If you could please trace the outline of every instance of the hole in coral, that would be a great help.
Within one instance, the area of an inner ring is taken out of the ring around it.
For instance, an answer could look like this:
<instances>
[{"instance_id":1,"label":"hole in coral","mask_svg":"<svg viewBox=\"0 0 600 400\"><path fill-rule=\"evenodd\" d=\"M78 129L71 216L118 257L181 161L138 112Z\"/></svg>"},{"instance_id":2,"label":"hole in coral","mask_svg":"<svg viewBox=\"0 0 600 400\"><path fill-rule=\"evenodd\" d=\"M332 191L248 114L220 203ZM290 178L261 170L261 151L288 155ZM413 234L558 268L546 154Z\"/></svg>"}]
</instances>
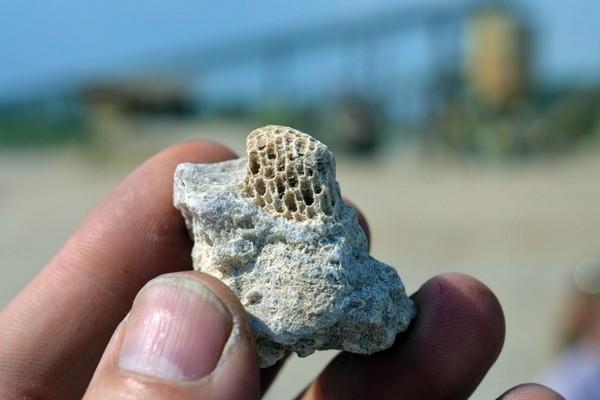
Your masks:
<instances>
[{"instance_id":1,"label":"hole in coral","mask_svg":"<svg viewBox=\"0 0 600 400\"><path fill-rule=\"evenodd\" d=\"M282 202L280 199L276 199L274 202L274 207L276 211L280 213L284 212L284 210Z\"/></svg>"},{"instance_id":2,"label":"hole in coral","mask_svg":"<svg viewBox=\"0 0 600 400\"><path fill-rule=\"evenodd\" d=\"M287 179L289 186L293 188L296 187L298 182L296 177L293 175L292 175L287 178Z\"/></svg>"},{"instance_id":3,"label":"hole in coral","mask_svg":"<svg viewBox=\"0 0 600 400\"><path fill-rule=\"evenodd\" d=\"M253 185L247 185L244 190L244 193L249 197L255 197L255 191Z\"/></svg>"},{"instance_id":4,"label":"hole in coral","mask_svg":"<svg viewBox=\"0 0 600 400\"><path fill-rule=\"evenodd\" d=\"M255 142L256 146L259 150L263 150L266 146L266 142L264 136L260 135L262 136L257 137Z\"/></svg>"},{"instance_id":5,"label":"hole in coral","mask_svg":"<svg viewBox=\"0 0 600 400\"><path fill-rule=\"evenodd\" d=\"M301 185L301 190L304 202L308 206L312 205L314 202L313 192L306 182L304 180Z\"/></svg>"},{"instance_id":6,"label":"hole in coral","mask_svg":"<svg viewBox=\"0 0 600 400\"><path fill-rule=\"evenodd\" d=\"M276 153L272 143L271 143L267 149L267 158L272 160L276 158Z\"/></svg>"},{"instance_id":7,"label":"hole in coral","mask_svg":"<svg viewBox=\"0 0 600 400\"><path fill-rule=\"evenodd\" d=\"M250 229L254 227L254 224L251 218L247 216L238 220L238 226L243 229Z\"/></svg>"},{"instance_id":8,"label":"hole in coral","mask_svg":"<svg viewBox=\"0 0 600 400\"><path fill-rule=\"evenodd\" d=\"M284 181L283 181L282 177L278 176L275 180L277 192L282 195L284 193L285 189Z\"/></svg>"},{"instance_id":9,"label":"hole in coral","mask_svg":"<svg viewBox=\"0 0 600 400\"><path fill-rule=\"evenodd\" d=\"M274 181L273 180L269 180L271 181L268 181L268 190L273 194L277 193L276 192L276 186Z\"/></svg>"},{"instance_id":10,"label":"hole in coral","mask_svg":"<svg viewBox=\"0 0 600 400\"><path fill-rule=\"evenodd\" d=\"M300 140L295 143L296 151L299 156L303 156L305 154L305 150L306 144L304 140Z\"/></svg>"},{"instance_id":11,"label":"hole in coral","mask_svg":"<svg viewBox=\"0 0 600 400\"><path fill-rule=\"evenodd\" d=\"M248 305L253 305L258 303L261 302L263 295L257 291L253 290L246 295L246 301Z\"/></svg>"},{"instance_id":12,"label":"hole in coral","mask_svg":"<svg viewBox=\"0 0 600 400\"><path fill-rule=\"evenodd\" d=\"M319 184L314 184L314 193L316 194L320 194L322 191L322 186Z\"/></svg>"},{"instance_id":13,"label":"hole in coral","mask_svg":"<svg viewBox=\"0 0 600 400\"><path fill-rule=\"evenodd\" d=\"M277 167L278 171L283 172L285 169L285 158L280 158L277 163Z\"/></svg>"},{"instance_id":14,"label":"hole in coral","mask_svg":"<svg viewBox=\"0 0 600 400\"><path fill-rule=\"evenodd\" d=\"M266 167L265 170L264 174L265 178L269 179L273 178L274 174L274 171L272 167Z\"/></svg>"},{"instance_id":15,"label":"hole in coral","mask_svg":"<svg viewBox=\"0 0 600 400\"><path fill-rule=\"evenodd\" d=\"M256 175L260 170L260 165L257 159L256 154L257 153L253 153L250 155L249 162L249 167L252 174Z\"/></svg>"},{"instance_id":16,"label":"hole in coral","mask_svg":"<svg viewBox=\"0 0 600 400\"><path fill-rule=\"evenodd\" d=\"M265 194L266 190L265 184L263 180L261 178L257 178L254 185L257 192L261 196Z\"/></svg>"},{"instance_id":17,"label":"hole in coral","mask_svg":"<svg viewBox=\"0 0 600 400\"><path fill-rule=\"evenodd\" d=\"M297 210L297 208L293 193L288 191L285 196L285 204L288 210L292 212L298 211Z\"/></svg>"}]
</instances>

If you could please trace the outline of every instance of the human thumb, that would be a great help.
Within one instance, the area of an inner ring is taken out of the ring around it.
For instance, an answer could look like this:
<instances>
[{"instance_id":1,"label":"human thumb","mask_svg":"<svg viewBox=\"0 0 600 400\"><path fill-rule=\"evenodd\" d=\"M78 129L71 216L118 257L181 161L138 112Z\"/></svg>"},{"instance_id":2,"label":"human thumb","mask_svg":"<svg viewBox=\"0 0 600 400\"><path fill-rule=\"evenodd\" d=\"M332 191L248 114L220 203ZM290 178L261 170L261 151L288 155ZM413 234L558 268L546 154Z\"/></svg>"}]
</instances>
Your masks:
<instances>
[{"instance_id":1,"label":"human thumb","mask_svg":"<svg viewBox=\"0 0 600 400\"><path fill-rule=\"evenodd\" d=\"M256 352L246 313L233 292L215 278L198 272L181 272L161 276L148 282L138 294L128 315L115 332L107 347L84 398L88 400L105 399L166 399L173 400L196 399L258 399L260 390L259 371Z\"/></svg>"}]
</instances>

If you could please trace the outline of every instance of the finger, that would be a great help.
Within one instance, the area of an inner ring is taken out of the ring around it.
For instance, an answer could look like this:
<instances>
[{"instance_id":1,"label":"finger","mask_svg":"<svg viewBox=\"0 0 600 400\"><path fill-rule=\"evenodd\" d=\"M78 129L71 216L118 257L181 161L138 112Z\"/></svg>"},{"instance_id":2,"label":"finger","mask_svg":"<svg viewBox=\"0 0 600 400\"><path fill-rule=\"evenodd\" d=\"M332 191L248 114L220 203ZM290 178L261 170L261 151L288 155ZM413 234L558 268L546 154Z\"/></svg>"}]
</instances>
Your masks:
<instances>
[{"instance_id":1,"label":"finger","mask_svg":"<svg viewBox=\"0 0 600 400\"><path fill-rule=\"evenodd\" d=\"M407 332L398 336L392 348L370 356L342 353L333 360L306 391L302 399L386 399L390 398L423 399L465 399L471 394L498 356L504 339L504 320L501 308L496 298L488 288L473 278L455 273L436 277L424 284L414 297L418 314Z\"/></svg>"},{"instance_id":2,"label":"finger","mask_svg":"<svg viewBox=\"0 0 600 400\"><path fill-rule=\"evenodd\" d=\"M182 162L214 162L236 157L231 151L217 143L196 141L184 143L163 151L146 162L125 179L107 199L91 214L58 254L1 314L0 322L0 398L80 398L113 331L126 314L136 293L150 279L163 273L174 271L177 266L191 265L190 254L192 245L179 212L172 207L173 175L176 165Z\"/></svg>"},{"instance_id":3,"label":"finger","mask_svg":"<svg viewBox=\"0 0 600 400\"><path fill-rule=\"evenodd\" d=\"M284 358L276 362L273 366L265 368L260 368L261 395L264 395L267 391L279 373L281 369L287 360L288 356L287 354Z\"/></svg>"},{"instance_id":4,"label":"finger","mask_svg":"<svg viewBox=\"0 0 600 400\"><path fill-rule=\"evenodd\" d=\"M196 272L183 272L163 275L150 281L137 296L130 313L113 337L106 350L84 398L88 400L112 399L116 400L125 399L185 400L190 399L238 399L243 400L258 399L260 395L259 368L254 342L245 310L236 297L223 283L208 275Z\"/></svg>"},{"instance_id":5,"label":"finger","mask_svg":"<svg viewBox=\"0 0 600 400\"><path fill-rule=\"evenodd\" d=\"M368 242L369 247L370 247L371 241L371 235L369 226L365 216L364 215L360 209L351 201L347 199L343 199L346 204L354 209L357 215L357 219L359 224L362 228L364 232Z\"/></svg>"},{"instance_id":6,"label":"finger","mask_svg":"<svg viewBox=\"0 0 600 400\"><path fill-rule=\"evenodd\" d=\"M542 385L533 383L527 383L515 387L506 392L499 397L498 400L564 400L564 397L552 390Z\"/></svg>"}]
</instances>

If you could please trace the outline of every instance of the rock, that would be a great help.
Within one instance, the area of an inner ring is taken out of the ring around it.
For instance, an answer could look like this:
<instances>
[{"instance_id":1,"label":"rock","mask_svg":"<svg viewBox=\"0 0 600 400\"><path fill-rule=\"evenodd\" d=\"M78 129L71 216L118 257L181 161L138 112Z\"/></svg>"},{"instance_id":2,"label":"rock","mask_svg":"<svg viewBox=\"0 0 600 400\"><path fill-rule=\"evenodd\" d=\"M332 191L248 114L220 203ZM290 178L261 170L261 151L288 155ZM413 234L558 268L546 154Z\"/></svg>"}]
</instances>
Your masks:
<instances>
[{"instance_id":1,"label":"rock","mask_svg":"<svg viewBox=\"0 0 600 400\"><path fill-rule=\"evenodd\" d=\"M358 223L355 211L343 202L335 175L335 158L326 146L308 135L287 127L269 126L251 132L247 140L248 157L214 164L180 164L175 171L174 204L181 212L194 242L192 256L194 268L213 275L229 286L238 296L248 312L256 336L260 367L271 366L291 350L303 358L316 350L337 349L366 355L385 349L392 345L397 334L407 328L415 313L414 303L406 296L404 287L395 269L369 256L366 237Z\"/></svg>"}]
</instances>

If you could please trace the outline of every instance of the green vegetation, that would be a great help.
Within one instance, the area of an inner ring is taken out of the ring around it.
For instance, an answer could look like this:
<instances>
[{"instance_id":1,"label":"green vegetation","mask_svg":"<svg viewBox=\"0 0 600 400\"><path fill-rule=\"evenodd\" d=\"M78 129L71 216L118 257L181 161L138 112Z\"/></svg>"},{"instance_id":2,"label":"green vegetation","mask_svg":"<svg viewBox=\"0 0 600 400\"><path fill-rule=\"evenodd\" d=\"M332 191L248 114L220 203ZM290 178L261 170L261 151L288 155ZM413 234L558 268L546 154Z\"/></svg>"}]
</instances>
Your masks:
<instances>
[{"instance_id":1,"label":"green vegetation","mask_svg":"<svg viewBox=\"0 0 600 400\"><path fill-rule=\"evenodd\" d=\"M81 139L84 133L83 124L80 119L59 119L47 117L37 118L32 118L28 116L12 116L4 115L0 117L0 147L9 147L13 148L26 147L41 147L61 145L70 142Z\"/></svg>"}]
</instances>

